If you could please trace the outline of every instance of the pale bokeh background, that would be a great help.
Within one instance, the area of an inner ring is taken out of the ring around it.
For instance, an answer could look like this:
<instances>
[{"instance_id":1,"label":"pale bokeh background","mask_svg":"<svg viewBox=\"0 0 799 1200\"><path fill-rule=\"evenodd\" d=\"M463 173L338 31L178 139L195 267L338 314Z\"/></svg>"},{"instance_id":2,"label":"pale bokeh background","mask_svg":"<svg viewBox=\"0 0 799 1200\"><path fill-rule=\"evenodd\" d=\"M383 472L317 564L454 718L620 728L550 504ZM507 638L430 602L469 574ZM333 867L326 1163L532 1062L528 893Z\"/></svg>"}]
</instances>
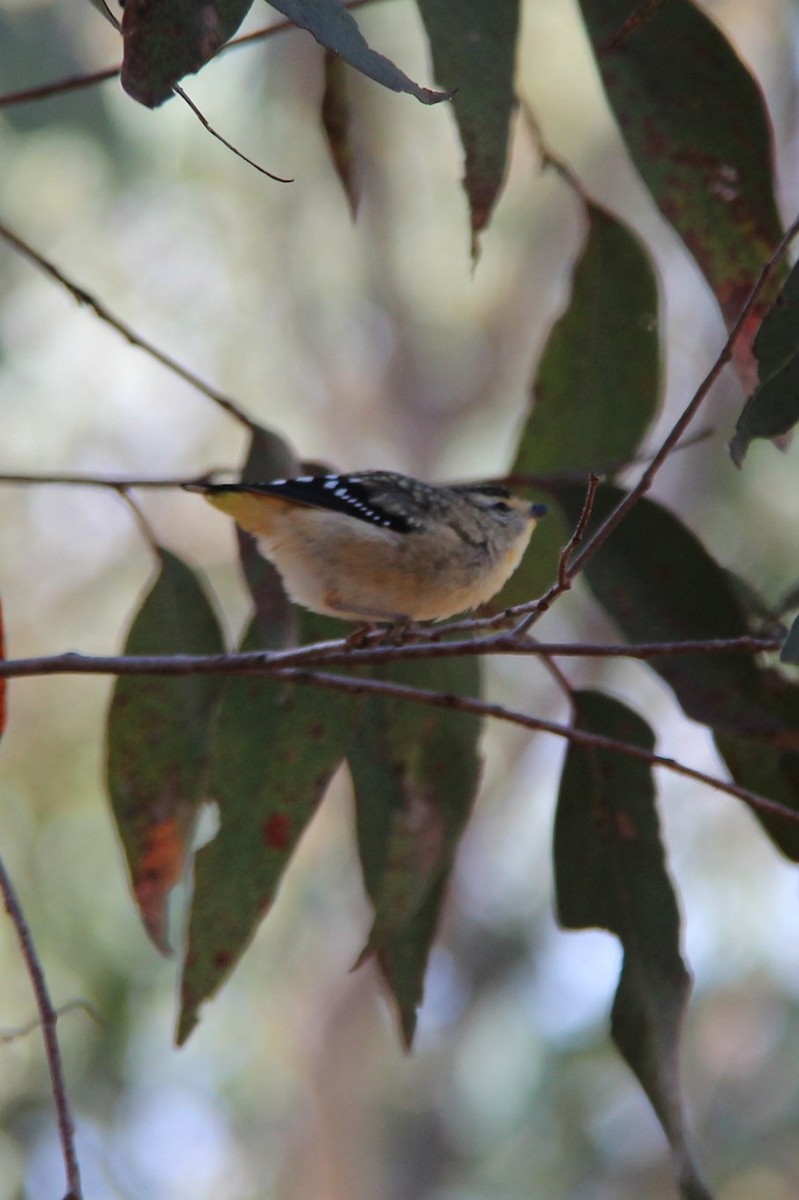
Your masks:
<instances>
[{"instance_id":1,"label":"pale bokeh background","mask_svg":"<svg viewBox=\"0 0 799 1200\"><path fill-rule=\"evenodd\" d=\"M102 786L102 730L110 682L69 678L14 682L0 758L0 848L30 919L55 1001L89 1000L103 1024L71 1011L59 1023L88 1199L95 1200L517 1200L659 1200L674 1195L662 1135L631 1076L609 1048L605 1025L619 958L611 937L559 933L553 917L548 843L562 745L505 728L487 730L485 787L458 862L413 1056L405 1057L372 969L349 973L370 922L353 849L348 782L338 779L306 837L265 927L183 1051L172 1048L176 971L144 939L131 901ZM292 33L226 56L185 86L210 120L248 155L297 181L290 188L266 180L227 153L177 100L153 114L130 102L117 83L0 111L0 217L137 330L228 393L308 456L346 468L384 465L434 479L495 475L510 463L535 361L566 294L581 227L577 204L554 176L540 173L531 137L518 121L508 183L472 274L453 115L352 79L363 204L354 227L318 128L322 54L307 35ZM799 897L796 878L734 802L670 777L661 779L663 821L686 917L685 946L697 983L685 1040L686 1083L708 1173L723 1200L793 1200L799 1187ZM244 431L0 244L0 470L180 475L240 461ZM10 655L116 651L152 569L151 556L122 501L94 489L0 487L0 578ZM722 326L698 275L621 155L572 5L565 0L527 3L520 78L551 144L574 164L591 193L630 221L654 249L663 280L667 397L659 431L685 402L722 343ZM756 445L738 474L723 451L742 398L727 379L706 406L714 437L677 457L662 474L658 493L704 535L712 551L775 598L798 580L796 454ZM41 1043L36 1033L0 1045L0 1200L55 1198L64 1191ZM0 91L5 92L118 62L117 36L89 5L0 0ZM730 0L712 8L764 85L776 123L784 213L796 210L796 10L789 2ZM229 524L189 495L147 493L139 501L164 544L209 574L232 638L247 615ZM646 713L661 732L660 749L708 770L719 769L705 734L678 715L665 688L642 666L567 663L569 678L614 689ZM432 82L417 16L408 0L391 0L358 13L367 37L423 83ZM563 719L563 699L533 662L491 669L490 695ZM7 1031L30 1020L34 1006L9 923L0 921L0 1026ZM540 629L550 637L599 637L607 628L579 588Z\"/></svg>"}]
</instances>

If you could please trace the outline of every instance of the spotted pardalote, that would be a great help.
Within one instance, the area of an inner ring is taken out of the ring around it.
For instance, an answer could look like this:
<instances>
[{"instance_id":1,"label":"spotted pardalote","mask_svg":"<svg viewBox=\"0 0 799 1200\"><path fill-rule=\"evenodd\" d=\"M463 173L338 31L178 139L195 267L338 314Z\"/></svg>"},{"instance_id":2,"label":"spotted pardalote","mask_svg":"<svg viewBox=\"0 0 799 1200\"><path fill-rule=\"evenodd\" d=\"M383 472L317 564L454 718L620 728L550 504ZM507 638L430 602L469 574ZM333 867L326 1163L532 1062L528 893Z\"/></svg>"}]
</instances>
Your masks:
<instances>
[{"instance_id":1,"label":"spotted pardalote","mask_svg":"<svg viewBox=\"0 0 799 1200\"><path fill-rule=\"evenodd\" d=\"M310 610L359 622L401 623L444 619L479 606L495 595L518 566L537 521L547 508L516 496L503 487L490 485L436 486L399 474L383 471L362 471L354 473L306 476L260 483L188 485L256 537L260 550L276 565L291 599Z\"/></svg>"}]
</instances>

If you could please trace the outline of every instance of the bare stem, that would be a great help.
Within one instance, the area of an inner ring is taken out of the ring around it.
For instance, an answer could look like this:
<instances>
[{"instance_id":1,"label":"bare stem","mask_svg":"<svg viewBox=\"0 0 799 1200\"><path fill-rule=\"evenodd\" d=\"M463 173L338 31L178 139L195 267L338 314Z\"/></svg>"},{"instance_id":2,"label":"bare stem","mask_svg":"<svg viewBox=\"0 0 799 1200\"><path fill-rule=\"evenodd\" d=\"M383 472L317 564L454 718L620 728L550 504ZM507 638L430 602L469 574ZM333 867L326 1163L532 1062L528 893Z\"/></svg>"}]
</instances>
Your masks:
<instances>
[{"instance_id":1,"label":"bare stem","mask_svg":"<svg viewBox=\"0 0 799 1200\"><path fill-rule=\"evenodd\" d=\"M235 401L212 387L197 375L142 337L109 310L104 304L66 276L61 271L3 224L0 222L0 238L67 290L79 304L89 307L97 317L112 328L130 344L138 348L206 396L249 430L253 430L258 426Z\"/></svg>"},{"instance_id":2,"label":"bare stem","mask_svg":"<svg viewBox=\"0 0 799 1200\"><path fill-rule=\"evenodd\" d=\"M68 1192L63 1200L82 1200L83 1195L74 1137L74 1123L69 1105L56 1028L58 1015L52 1004L44 975L27 922L5 866L0 858L0 888L6 910L16 930L22 953L31 981L40 1018L57 1118Z\"/></svg>"},{"instance_id":3,"label":"bare stem","mask_svg":"<svg viewBox=\"0 0 799 1200\"><path fill-rule=\"evenodd\" d=\"M715 790L734 796L756 811L783 818L792 824L799 824L799 812L738 785L722 780L668 757L656 754L636 745L568 725L563 725L484 701L381 680L333 675L301 668L287 668L279 673L281 678L304 684L325 687L350 694L380 694L403 700L505 721L536 731L549 733L586 748L606 750L637 759L702 783Z\"/></svg>"},{"instance_id":4,"label":"bare stem","mask_svg":"<svg viewBox=\"0 0 799 1200\"><path fill-rule=\"evenodd\" d=\"M516 636L520 636L548 610L557 598L571 587L570 563L573 555L581 543L592 512L600 477L593 473L589 475L587 491L580 516L570 539L560 551L556 580L544 595L537 600L528 612L512 631Z\"/></svg>"},{"instance_id":5,"label":"bare stem","mask_svg":"<svg viewBox=\"0 0 799 1200\"><path fill-rule=\"evenodd\" d=\"M587 544L571 563L569 574L571 579L583 569L634 505L640 500L651 487L656 475L687 429L722 371L732 359L736 344L750 316L763 293L777 264L782 260L790 244L799 232L799 215L791 224L767 261L739 313L719 354L692 397L635 485L625 496L601 524Z\"/></svg>"},{"instance_id":6,"label":"bare stem","mask_svg":"<svg viewBox=\"0 0 799 1200\"><path fill-rule=\"evenodd\" d=\"M213 127L199 108L180 85L175 84L172 90L181 97L208 133L220 142L235 155L247 164L274 181L282 183L292 183L293 179L282 177L271 172L248 157Z\"/></svg>"}]
</instances>

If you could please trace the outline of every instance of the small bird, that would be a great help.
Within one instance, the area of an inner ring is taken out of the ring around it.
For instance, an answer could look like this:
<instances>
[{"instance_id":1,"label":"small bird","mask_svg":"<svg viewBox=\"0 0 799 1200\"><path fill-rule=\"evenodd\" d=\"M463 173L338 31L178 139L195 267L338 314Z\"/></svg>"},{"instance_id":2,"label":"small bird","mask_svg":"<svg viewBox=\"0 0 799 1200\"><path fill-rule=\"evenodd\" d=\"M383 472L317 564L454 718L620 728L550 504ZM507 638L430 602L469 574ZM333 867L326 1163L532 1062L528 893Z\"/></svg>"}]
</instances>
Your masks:
<instances>
[{"instance_id":1,"label":"small bird","mask_svg":"<svg viewBox=\"0 0 799 1200\"><path fill-rule=\"evenodd\" d=\"M441 620L482 605L498 592L520 562L538 519L547 512L546 506L521 499L503 487L490 485L437 486L387 471L362 471L349 474L310 475L256 483L187 485L256 537L261 552L274 563L292 600L315 612L363 623L407 624L418 621Z\"/></svg>"}]
</instances>

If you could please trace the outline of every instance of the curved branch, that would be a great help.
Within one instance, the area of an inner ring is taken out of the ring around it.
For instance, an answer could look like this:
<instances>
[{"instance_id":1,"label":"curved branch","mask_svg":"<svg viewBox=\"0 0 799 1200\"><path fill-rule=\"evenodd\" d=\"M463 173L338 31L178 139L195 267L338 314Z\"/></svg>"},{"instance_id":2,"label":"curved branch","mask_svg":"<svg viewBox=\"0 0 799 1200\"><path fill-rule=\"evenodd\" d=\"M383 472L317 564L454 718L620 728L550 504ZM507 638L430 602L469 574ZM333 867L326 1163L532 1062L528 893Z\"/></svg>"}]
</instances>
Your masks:
<instances>
[{"instance_id":1,"label":"curved branch","mask_svg":"<svg viewBox=\"0 0 799 1200\"><path fill-rule=\"evenodd\" d=\"M162 351L153 343L143 338L114 314L99 300L69 278L5 225L0 222L0 236L7 244L67 290L77 302L90 308L98 318L110 326L130 344L144 352L211 400L249 430L255 430L258 424L233 400L214 388L193 372Z\"/></svg>"},{"instance_id":2,"label":"curved branch","mask_svg":"<svg viewBox=\"0 0 799 1200\"><path fill-rule=\"evenodd\" d=\"M57 1119L68 1190L64 1200L82 1200L83 1193L75 1145L75 1129L67 1096L65 1079L56 1030L58 1014L52 1003L44 975L25 916L4 864L0 858L0 890L6 910L16 930L22 953L31 981L40 1017Z\"/></svg>"}]
</instances>

